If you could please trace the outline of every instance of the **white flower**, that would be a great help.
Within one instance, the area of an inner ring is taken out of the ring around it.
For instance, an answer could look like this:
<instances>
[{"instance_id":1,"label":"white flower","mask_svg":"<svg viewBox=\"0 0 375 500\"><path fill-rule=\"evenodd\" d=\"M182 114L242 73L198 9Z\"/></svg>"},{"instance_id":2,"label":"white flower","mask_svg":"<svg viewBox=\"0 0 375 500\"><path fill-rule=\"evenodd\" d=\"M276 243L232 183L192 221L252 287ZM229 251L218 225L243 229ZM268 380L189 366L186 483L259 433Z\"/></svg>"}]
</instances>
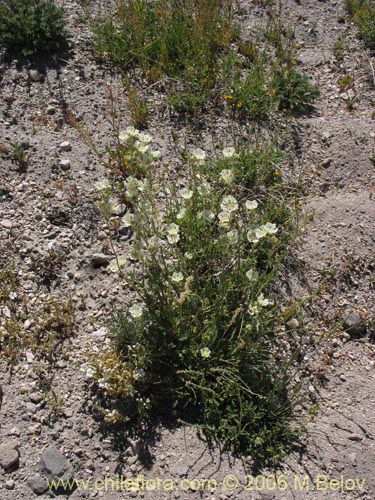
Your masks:
<instances>
[{"instance_id":1,"label":"white flower","mask_svg":"<svg viewBox=\"0 0 375 500\"><path fill-rule=\"evenodd\" d=\"M152 137L148 134L144 133L139 133L138 136L138 140L143 143L148 144L152 141Z\"/></svg>"},{"instance_id":2,"label":"white flower","mask_svg":"<svg viewBox=\"0 0 375 500\"><path fill-rule=\"evenodd\" d=\"M147 241L147 248L151 250L156 250L160 245L160 239L156 236L151 236Z\"/></svg>"},{"instance_id":3,"label":"white flower","mask_svg":"<svg viewBox=\"0 0 375 500\"><path fill-rule=\"evenodd\" d=\"M218 213L219 225L219 226L225 229L229 228L230 223L231 215L229 212L225 211Z\"/></svg>"},{"instance_id":4,"label":"white flower","mask_svg":"<svg viewBox=\"0 0 375 500\"><path fill-rule=\"evenodd\" d=\"M92 366L83 366L82 368L81 366L81 371L84 372L85 376L88 378L93 378L96 374L96 368Z\"/></svg>"},{"instance_id":5,"label":"white flower","mask_svg":"<svg viewBox=\"0 0 375 500\"><path fill-rule=\"evenodd\" d=\"M251 211L256 209L258 206L258 202L255 200L247 200L245 204L247 210Z\"/></svg>"},{"instance_id":6,"label":"white flower","mask_svg":"<svg viewBox=\"0 0 375 500\"><path fill-rule=\"evenodd\" d=\"M247 236L248 241L253 242L251 243L256 243L262 238L266 236L267 236L268 232L265 226L258 226L260 227L253 228L248 231Z\"/></svg>"},{"instance_id":7,"label":"white flower","mask_svg":"<svg viewBox=\"0 0 375 500\"><path fill-rule=\"evenodd\" d=\"M135 217L133 213L127 212L122 219L123 225L126 227L131 227L133 222L134 222Z\"/></svg>"},{"instance_id":8,"label":"white flower","mask_svg":"<svg viewBox=\"0 0 375 500\"><path fill-rule=\"evenodd\" d=\"M179 231L179 227L177 224L173 223L171 223L167 228L167 236L168 242L172 244L177 243L180 239Z\"/></svg>"},{"instance_id":9,"label":"white flower","mask_svg":"<svg viewBox=\"0 0 375 500\"><path fill-rule=\"evenodd\" d=\"M8 299L15 300L18 296L17 292L13 291L11 291L8 296L10 298Z\"/></svg>"},{"instance_id":10,"label":"white flower","mask_svg":"<svg viewBox=\"0 0 375 500\"><path fill-rule=\"evenodd\" d=\"M129 139L138 138L139 134L139 132L135 127L131 126L128 126L125 131L120 131L119 136L119 140L122 144L126 143Z\"/></svg>"},{"instance_id":11,"label":"white flower","mask_svg":"<svg viewBox=\"0 0 375 500\"><path fill-rule=\"evenodd\" d=\"M231 147L226 147L228 148L224 148L222 152L224 158L231 158L239 155L236 154L235 148Z\"/></svg>"},{"instance_id":12,"label":"white flower","mask_svg":"<svg viewBox=\"0 0 375 500\"><path fill-rule=\"evenodd\" d=\"M186 252L184 255L187 260L192 260L193 258L193 254L190 252Z\"/></svg>"},{"instance_id":13,"label":"white flower","mask_svg":"<svg viewBox=\"0 0 375 500\"><path fill-rule=\"evenodd\" d=\"M110 262L109 267L110 271L115 272L113 273L119 272L125 267L127 262L127 258L124 256L118 256L118 257L114 259Z\"/></svg>"},{"instance_id":14,"label":"white flower","mask_svg":"<svg viewBox=\"0 0 375 500\"><path fill-rule=\"evenodd\" d=\"M191 159L198 162L198 163L202 163L205 161L206 157L206 152L203 150L199 148L197 148L192 152L191 157Z\"/></svg>"},{"instance_id":15,"label":"white flower","mask_svg":"<svg viewBox=\"0 0 375 500\"><path fill-rule=\"evenodd\" d=\"M159 150L155 150L151 152L151 159L154 161L158 160L161 156L161 152Z\"/></svg>"},{"instance_id":16,"label":"white flower","mask_svg":"<svg viewBox=\"0 0 375 500\"><path fill-rule=\"evenodd\" d=\"M234 174L232 170L228 169L225 169L221 171L220 175L222 179L226 184L230 184L232 183L234 178Z\"/></svg>"},{"instance_id":17,"label":"white flower","mask_svg":"<svg viewBox=\"0 0 375 500\"><path fill-rule=\"evenodd\" d=\"M167 235L167 239L170 244L176 244L180 240L180 236L177 232L177 234L169 234Z\"/></svg>"},{"instance_id":18,"label":"white flower","mask_svg":"<svg viewBox=\"0 0 375 500\"><path fill-rule=\"evenodd\" d=\"M238 240L238 232L234 230L232 230L228 232L226 236L227 236L228 240L232 243L236 243Z\"/></svg>"},{"instance_id":19,"label":"white flower","mask_svg":"<svg viewBox=\"0 0 375 500\"><path fill-rule=\"evenodd\" d=\"M187 211L186 208L182 208L177 214L176 217L178 220L182 220L186 214Z\"/></svg>"},{"instance_id":20,"label":"white flower","mask_svg":"<svg viewBox=\"0 0 375 500\"><path fill-rule=\"evenodd\" d=\"M208 209L206 209L199 213L199 217L206 221L207 222L211 222L215 219L215 215L213 211Z\"/></svg>"},{"instance_id":21,"label":"white flower","mask_svg":"<svg viewBox=\"0 0 375 500\"><path fill-rule=\"evenodd\" d=\"M205 181L201 183L201 184L198 188L198 193L203 196L209 194L211 191L211 186L209 182Z\"/></svg>"},{"instance_id":22,"label":"white flower","mask_svg":"<svg viewBox=\"0 0 375 500\"><path fill-rule=\"evenodd\" d=\"M179 192L180 196L184 199L187 200L191 199L193 195L193 191L188 189L189 188L182 188Z\"/></svg>"},{"instance_id":23,"label":"white flower","mask_svg":"<svg viewBox=\"0 0 375 500\"><path fill-rule=\"evenodd\" d=\"M184 280L184 277L182 273L180 272L174 272L171 277L172 281L178 283Z\"/></svg>"},{"instance_id":24,"label":"white flower","mask_svg":"<svg viewBox=\"0 0 375 500\"><path fill-rule=\"evenodd\" d=\"M273 304L274 303L270 300L264 297L263 293L261 293L257 299L257 302L260 307L265 307Z\"/></svg>"},{"instance_id":25,"label":"white flower","mask_svg":"<svg viewBox=\"0 0 375 500\"><path fill-rule=\"evenodd\" d=\"M139 318L141 317L143 313L143 309L142 306L136 303L137 304L133 304L129 309L129 312L132 317L135 318Z\"/></svg>"},{"instance_id":26,"label":"white flower","mask_svg":"<svg viewBox=\"0 0 375 500\"><path fill-rule=\"evenodd\" d=\"M106 179L103 180L96 183L95 184L95 189L98 191L103 191L110 190L111 188L111 183Z\"/></svg>"},{"instance_id":27,"label":"white flower","mask_svg":"<svg viewBox=\"0 0 375 500\"><path fill-rule=\"evenodd\" d=\"M258 279L259 275L259 274L256 270L252 269L250 269L246 272L246 276L249 280L250 281L256 281Z\"/></svg>"},{"instance_id":28,"label":"white flower","mask_svg":"<svg viewBox=\"0 0 375 500\"><path fill-rule=\"evenodd\" d=\"M236 199L232 196L231 195L224 197L222 201L220 206L223 211L231 213L236 211L237 209L238 211L238 203Z\"/></svg>"},{"instance_id":29,"label":"white flower","mask_svg":"<svg viewBox=\"0 0 375 500\"><path fill-rule=\"evenodd\" d=\"M201 357L204 359L206 359L210 357L211 353L210 349L206 347L205 347L200 350Z\"/></svg>"},{"instance_id":30,"label":"white flower","mask_svg":"<svg viewBox=\"0 0 375 500\"><path fill-rule=\"evenodd\" d=\"M267 222L266 224L262 226L263 230L264 230L268 233L266 234L275 234L278 230L277 225L273 223Z\"/></svg>"},{"instance_id":31,"label":"white flower","mask_svg":"<svg viewBox=\"0 0 375 500\"><path fill-rule=\"evenodd\" d=\"M101 378L98 380L98 384L99 388L106 390L108 387L108 382L104 379L106 378Z\"/></svg>"},{"instance_id":32,"label":"white flower","mask_svg":"<svg viewBox=\"0 0 375 500\"><path fill-rule=\"evenodd\" d=\"M149 150L149 144L140 141L136 141L135 146L135 147L139 153L144 154Z\"/></svg>"}]
</instances>

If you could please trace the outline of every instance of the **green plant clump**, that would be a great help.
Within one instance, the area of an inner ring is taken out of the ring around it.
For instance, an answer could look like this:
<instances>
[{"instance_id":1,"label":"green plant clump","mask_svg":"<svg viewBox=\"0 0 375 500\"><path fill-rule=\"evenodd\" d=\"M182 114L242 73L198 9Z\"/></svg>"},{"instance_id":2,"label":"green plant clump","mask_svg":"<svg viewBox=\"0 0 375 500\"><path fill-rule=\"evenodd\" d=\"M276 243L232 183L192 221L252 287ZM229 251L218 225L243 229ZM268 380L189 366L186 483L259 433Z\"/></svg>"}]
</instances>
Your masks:
<instances>
[{"instance_id":1,"label":"green plant clump","mask_svg":"<svg viewBox=\"0 0 375 500\"><path fill-rule=\"evenodd\" d=\"M359 31L359 35L369 49L375 50L375 0L346 0L346 8L349 14L353 19L357 26Z\"/></svg>"},{"instance_id":2,"label":"green plant clump","mask_svg":"<svg viewBox=\"0 0 375 500\"><path fill-rule=\"evenodd\" d=\"M126 200L128 208L122 222L134 234L129 256L118 255L110 265L111 271L119 273L135 294L125 311L115 315L111 324L111 345L92 359L84 369L101 390L105 400L103 414L108 421L124 420L139 424L155 417L198 425L210 439L219 439L234 450L245 450L257 458L274 457L280 454L293 433L289 425L293 404L288 398L289 375L286 361L276 361L280 341L281 304L273 285L280 265L288 251L294 230L293 214L286 196L279 169L283 156L273 144L266 149L225 147L216 158L211 158L201 149L180 152L186 163L185 174L174 183L168 181L165 174L148 162L143 169L138 166L138 177L112 178L111 182ZM120 140L129 157L141 158L146 149L157 159L158 154L149 150L151 137L131 127L120 133ZM107 196L108 182L97 187Z\"/></svg>"},{"instance_id":3,"label":"green plant clump","mask_svg":"<svg viewBox=\"0 0 375 500\"><path fill-rule=\"evenodd\" d=\"M181 101L181 108L195 106L195 101L201 93L214 87L219 70L221 56L229 50L230 44L236 33L233 22L231 0L159 0L150 2L146 0L118 0L116 12L109 18L98 21L94 24L95 39L94 48L97 54L104 56L119 66L123 72L134 66L140 67L149 80L155 81L165 76L176 78L184 82L186 98Z\"/></svg>"},{"instance_id":4,"label":"green plant clump","mask_svg":"<svg viewBox=\"0 0 375 500\"><path fill-rule=\"evenodd\" d=\"M10 53L19 54L26 56L42 53L53 52L65 47L67 43L64 17L62 9L56 6L52 0L3 0L0 4L0 46L4 48Z\"/></svg>"}]
</instances>

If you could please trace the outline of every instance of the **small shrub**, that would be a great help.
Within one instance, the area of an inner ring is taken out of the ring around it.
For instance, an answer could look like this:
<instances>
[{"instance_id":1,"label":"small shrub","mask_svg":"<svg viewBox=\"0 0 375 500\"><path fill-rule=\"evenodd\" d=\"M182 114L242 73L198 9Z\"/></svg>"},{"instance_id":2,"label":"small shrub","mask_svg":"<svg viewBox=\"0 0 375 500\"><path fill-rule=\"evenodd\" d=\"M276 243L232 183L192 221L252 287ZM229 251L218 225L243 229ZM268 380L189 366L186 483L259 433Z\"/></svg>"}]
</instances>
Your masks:
<instances>
[{"instance_id":1,"label":"small shrub","mask_svg":"<svg viewBox=\"0 0 375 500\"><path fill-rule=\"evenodd\" d=\"M281 306L272 286L278 267L289 247L293 230L293 216L284 194L279 167L282 156L274 147L263 153L251 147L238 151L229 146L216 158L211 158L202 150L181 153L188 163L184 177L173 183L151 165L138 166L141 177L127 176L118 189L129 206L122 223L134 232L129 257L117 256L109 266L113 272L119 271L136 295L125 311L114 316L111 326L111 344L84 368L88 376L92 377L104 398L103 415L108 422L121 419L140 424L155 416L195 424L211 439L220 439L233 449L244 449L261 459L279 454L293 434L287 423L294 405L287 398L288 374L276 361L278 323ZM144 147L143 134L130 128L120 134L122 143L137 156ZM105 198L109 186L103 186Z\"/></svg>"},{"instance_id":2,"label":"small shrub","mask_svg":"<svg viewBox=\"0 0 375 500\"><path fill-rule=\"evenodd\" d=\"M5 48L9 52L28 56L40 53L53 52L65 47L67 43L64 18L62 9L57 7L52 0L3 0L0 5L0 46Z\"/></svg>"},{"instance_id":3,"label":"small shrub","mask_svg":"<svg viewBox=\"0 0 375 500\"><path fill-rule=\"evenodd\" d=\"M353 19L357 26L359 31L359 35L369 49L375 50L375 4L374 0L346 0L346 8L349 14Z\"/></svg>"}]
</instances>

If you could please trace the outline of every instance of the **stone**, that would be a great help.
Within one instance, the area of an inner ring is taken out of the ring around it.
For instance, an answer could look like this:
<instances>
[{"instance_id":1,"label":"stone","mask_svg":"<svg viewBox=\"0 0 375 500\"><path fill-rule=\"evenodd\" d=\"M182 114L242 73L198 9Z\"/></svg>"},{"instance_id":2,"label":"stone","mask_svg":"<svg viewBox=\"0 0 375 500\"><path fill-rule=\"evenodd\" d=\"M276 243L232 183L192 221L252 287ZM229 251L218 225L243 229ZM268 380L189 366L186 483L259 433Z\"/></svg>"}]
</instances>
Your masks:
<instances>
[{"instance_id":1,"label":"stone","mask_svg":"<svg viewBox=\"0 0 375 500\"><path fill-rule=\"evenodd\" d=\"M189 468L187 466L183 466L179 469L178 473L180 477L186 477L188 474Z\"/></svg>"},{"instance_id":2,"label":"stone","mask_svg":"<svg viewBox=\"0 0 375 500\"><path fill-rule=\"evenodd\" d=\"M96 253L96 254L91 255L90 259L92 267L96 268L108 266L110 261L110 257L104 254L100 253Z\"/></svg>"},{"instance_id":3,"label":"stone","mask_svg":"<svg viewBox=\"0 0 375 500\"><path fill-rule=\"evenodd\" d=\"M30 476L27 480L27 484L34 493L38 494L42 494L48 490L48 486L47 483L40 475L36 474L37 475Z\"/></svg>"},{"instance_id":4,"label":"stone","mask_svg":"<svg viewBox=\"0 0 375 500\"><path fill-rule=\"evenodd\" d=\"M15 486L15 481L12 479L11 479L5 482L5 488L9 490L13 490Z\"/></svg>"},{"instance_id":5,"label":"stone","mask_svg":"<svg viewBox=\"0 0 375 500\"><path fill-rule=\"evenodd\" d=\"M0 225L7 229L11 229L13 226L13 222L11 220L7 219L4 219L0 221Z\"/></svg>"},{"instance_id":6,"label":"stone","mask_svg":"<svg viewBox=\"0 0 375 500\"><path fill-rule=\"evenodd\" d=\"M18 442L14 440L4 443L4 444L0 445L0 463L1 467L6 470L13 466L18 466L20 453L19 452Z\"/></svg>"},{"instance_id":7,"label":"stone","mask_svg":"<svg viewBox=\"0 0 375 500\"><path fill-rule=\"evenodd\" d=\"M349 333L352 338L360 337L366 335L366 326L360 315L355 312L351 312L344 320L343 326L345 330Z\"/></svg>"},{"instance_id":8,"label":"stone","mask_svg":"<svg viewBox=\"0 0 375 500\"><path fill-rule=\"evenodd\" d=\"M68 481L72 480L73 476L73 467L63 454L57 449L53 447L48 447L41 453L40 464L40 470L46 475L49 480L57 479L61 479L63 481Z\"/></svg>"},{"instance_id":9,"label":"stone","mask_svg":"<svg viewBox=\"0 0 375 500\"><path fill-rule=\"evenodd\" d=\"M50 105L48 105L46 109L47 114L50 115L51 115L55 114L56 110L56 108L54 106Z\"/></svg>"},{"instance_id":10,"label":"stone","mask_svg":"<svg viewBox=\"0 0 375 500\"><path fill-rule=\"evenodd\" d=\"M29 76L30 80L34 82L38 82L40 81L42 77L40 73L37 69L33 69L29 70Z\"/></svg>"},{"instance_id":11,"label":"stone","mask_svg":"<svg viewBox=\"0 0 375 500\"><path fill-rule=\"evenodd\" d=\"M59 149L62 151L67 152L71 151L72 148L70 142L66 141L65 141L61 143L60 142Z\"/></svg>"},{"instance_id":12,"label":"stone","mask_svg":"<svg viewBox=\"0 0 375 500\"><path fill-rule=\"evenodd\" d=\"M69 159L62 159L59 164L61 169L65 171L68 171L71 167L71 163Z\"/></svg>"},{"instance_id":13,"label":"stone","mask_svg":"<svg viewBox=\"0 0 375 500\"><path fill-rule=\"evenodd\" d=\"M34 392L29 394L29 398L31 402L36 404L40 403L43 399L42 395L39 393Z\"/></svg>"}]
</instances>

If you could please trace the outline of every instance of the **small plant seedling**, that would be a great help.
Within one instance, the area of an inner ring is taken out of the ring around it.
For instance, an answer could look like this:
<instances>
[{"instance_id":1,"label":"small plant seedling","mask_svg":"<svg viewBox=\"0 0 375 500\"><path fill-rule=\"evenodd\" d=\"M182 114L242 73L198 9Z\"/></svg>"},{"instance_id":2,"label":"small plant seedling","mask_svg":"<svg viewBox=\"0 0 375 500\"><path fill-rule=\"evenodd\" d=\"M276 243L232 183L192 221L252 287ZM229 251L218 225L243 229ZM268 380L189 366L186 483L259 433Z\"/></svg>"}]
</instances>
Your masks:
<instances>
[{"instance_id":1,"label":"small plant seedling","mask_svg":"<svg viewBox=\"0 0 375 500\"><path fill-rule=\"evenodd\" d=\"M11 146L11 159L13 163L17 165L20 172L25 172L27 171L28 161L27 154L26 156L25 150L20 144L16 143L12 143Z\"/></svg>"}]
</instances>

